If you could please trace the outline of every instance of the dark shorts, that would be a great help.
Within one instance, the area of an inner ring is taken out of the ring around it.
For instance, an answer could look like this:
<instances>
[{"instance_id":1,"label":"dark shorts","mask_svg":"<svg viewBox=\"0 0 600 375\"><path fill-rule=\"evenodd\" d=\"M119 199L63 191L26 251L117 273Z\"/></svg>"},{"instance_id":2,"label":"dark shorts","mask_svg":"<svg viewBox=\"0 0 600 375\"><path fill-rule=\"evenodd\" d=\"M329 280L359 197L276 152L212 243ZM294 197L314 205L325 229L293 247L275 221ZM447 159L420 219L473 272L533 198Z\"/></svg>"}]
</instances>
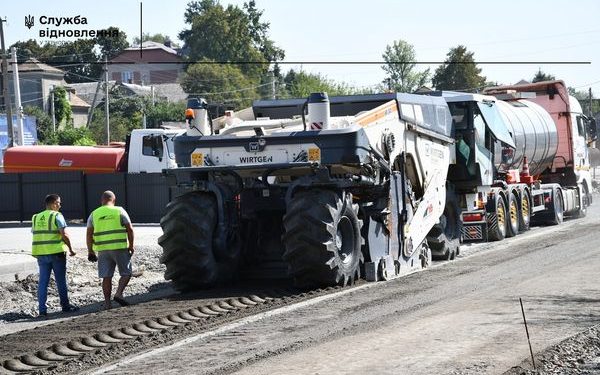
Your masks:
<instances>
[{"instance_id":1,"label":"dark shorts","mask_svg":"<svg viewBox=\"0 0 600 375\"><path fill-rule=\"evenodd\" d=\"M128 250L105 250L97 252L98 260L98 274L99 278L108 278L113 277L115 268L118 267L120 276L131 276L132 273L131 256Z\"/></svg>"}]
</instances>

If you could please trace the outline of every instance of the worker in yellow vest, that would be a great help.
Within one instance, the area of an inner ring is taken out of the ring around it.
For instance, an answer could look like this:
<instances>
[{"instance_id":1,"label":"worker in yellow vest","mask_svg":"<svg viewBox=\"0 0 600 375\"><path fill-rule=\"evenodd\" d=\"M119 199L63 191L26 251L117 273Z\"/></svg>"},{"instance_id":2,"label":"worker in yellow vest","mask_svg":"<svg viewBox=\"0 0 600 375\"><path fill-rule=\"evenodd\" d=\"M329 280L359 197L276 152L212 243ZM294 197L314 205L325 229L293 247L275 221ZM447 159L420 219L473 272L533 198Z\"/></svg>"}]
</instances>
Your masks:
<instances>
[{"instance_id":1,"label":"worker in yellow vest","mask_svg":"<svg viewBox=\"0 0 600 375\"><path fill-rule=\"evenodd\" d=\"M116 267L118 267L120 277L117 289L113 299L122 306L129 305L123 297L123 293L132 275L131 258L134 252L133 244L134 240L133 228L128 213L121 207L115 206L116 196L112 191L105 191L101 197L101 206L92 212L87 221L87 236L88 259L92 261L98 260L98 275L102 280L102 286L105 303L105 309L111 309L112 279Z\"/></svg>"},{"instance_id":2,"label":"worker in yellow vest","mask_svg":"<svg viewBox=\"0 0 600 375\"><path fill-rule=\"evenodd\" d=\"M79 308L69 303L68 292L66 278L66 252L68 251L70 256L74 256L75 252L72 249L70 239L66 231L67 224L63 216L59 211L61 204L61 198L56 194L50 194L45 197L45 210L32 216L32 255L36 257L39 269L38 297L39 315L43 317L47 315L47 291L51 274L53 271L63 312L68 312L77 311Z\"/></svg>"}]
</instances>

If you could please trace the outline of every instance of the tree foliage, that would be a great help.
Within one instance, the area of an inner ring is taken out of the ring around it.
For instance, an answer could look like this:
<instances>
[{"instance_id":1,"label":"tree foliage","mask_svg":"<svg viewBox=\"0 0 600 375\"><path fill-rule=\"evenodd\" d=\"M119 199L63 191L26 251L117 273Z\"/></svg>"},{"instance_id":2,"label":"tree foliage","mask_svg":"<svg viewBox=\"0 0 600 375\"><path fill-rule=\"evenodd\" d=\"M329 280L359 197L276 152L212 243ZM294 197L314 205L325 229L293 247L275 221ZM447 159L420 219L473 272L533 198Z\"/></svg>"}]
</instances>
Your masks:
<instances>
[{"instance_id":1,"label":"tree foliage","mask_svg":"<svg viewBox=\"0 0 600 375\"><path fill-rule=\"evenodd\" d=\"M110 27L106 29L107 33L100 35L95 38L95 42L99 47L101 54L100 58L103 60L106 55L109 60L113 58L119 54L125 49L129 47L129 44L127 40L127 36L125 32L120 30L118 27ZM118 33L117 37L113 37L113 33Z\"/></svg>"},{"instance_id":2,"label":"tree foliage","mask_svg":"<svg viewBox=\"0 0 600 375\"><path fill-rule=\"evenodd\" d=\"M443 64L437 68L431 82L437 90L461 90L476 91L486 85L486 77L481 75L481 70L474 61L474 52L469 52L465 46L460 45L450 49Z\"/></svg>"},{"instance_id":3,"label":"tree foliage","mask_svg":"<svg viewBox=\"0 0 600 375\"><path fill-rule=\"evenodd\" d=\"M540 67L532 79L532 83L534 83L544 81L552 81L556 79L554 75L548 74L540 70L542 69Z\"/></svg>"},{"instance_id":4,"label":"tree foliage","mask_svg":"<svg viewBox=\"0 0 600 375\"><path fill-rule=\"evenodd\" d=\"M67 96L67 93L64 87L60 86L56 86L53 91L54 91L54 116L58 127L64 121L66 125L70 125L72 118L72 111L70 103Z\"/></svg>"},{"instance_id":5,"label":"tree foliage","mask_svg":"<svg viewBox=\"0 0 600 375\"><path fill-rule=\"evenodd\" d=\"M232 5L225 7L216 0L197 0L189 3L184 16L185 21L190 27L179 34L180 39L184 41L184 49L191 60L210 60L220 62L228 62L239 64L239 69L243 74L256 81L268 71L269 63L284 58L284 53L268 36L269 23L261 21L262 11L258 11L253 0L244 4L243 8Z\"/></svg>"},{"instance_id":6,"label":"tree foliage","mask_svg":"<svg viewBox=\"0 0 600 375\"><path fill-rule=\"evenodd\" d=\"M413 92L428 82L430 73L429 68L420 72L416 70L417 64L413 63L416 61L416 54L413 46L404 40L398 40L387 46L382 56L386 63L382 68L386 73L386 80L394 91L401 92Z\"/></svg>"},{"instance_id":7,"label":"tree foliage","mask_svg":"<svg viewBox=\"0 0 600 375\"><path fill-rule=\"evenodd\" d=\"M170 37L164 34L158 33L153 34L147 33L143 33L142 35L142 39L141 41L139 37L134 37L133 42L134 45L139 45L144 42L149 41L151 41L164 44L171 41Z\"/></svg>"},{"instance_id":8,"label":"tree foliage","mask_svg":"<svg viewBox=\"0 0 600 375\"><path fill-rule=\"evenodd\" d=\"M247 106L251 101L257 97L256 87L258 82L255 81L246 76L237 66L229 64L216 64L207 59L204 59L199 63L191 65L181 79L181 83L182 87L190 96L206 98L210 103L233 103L236 108Z\"/></svg>"},{"instance_id":9,"label":"tree foliage","mask_svg":"<svg viewBox=\"0 0 600 375\"><path fill-rule=\"evenodd\" d=\"M295 98L306 97L311 93L316 92L326 92L329 96L340 95L349 95L354 93L358 90L347 84L333 81L320 74L308 73L303 71L297 72L291 69L285 76L284 80L287 90L287 94L291 97Z\"/></svg>"}]
</instances>

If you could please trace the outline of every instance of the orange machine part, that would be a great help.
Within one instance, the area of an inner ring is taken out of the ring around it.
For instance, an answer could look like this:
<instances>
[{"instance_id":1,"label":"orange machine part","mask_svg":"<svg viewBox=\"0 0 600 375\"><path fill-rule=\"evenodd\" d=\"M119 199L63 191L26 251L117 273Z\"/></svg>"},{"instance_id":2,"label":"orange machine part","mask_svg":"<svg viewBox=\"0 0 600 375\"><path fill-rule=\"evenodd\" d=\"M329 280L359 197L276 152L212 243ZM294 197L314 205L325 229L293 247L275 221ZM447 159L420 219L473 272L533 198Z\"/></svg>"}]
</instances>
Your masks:
<instances>
[{"instance_id":1,"label":"orange machine part","mask_svg":"<svg viewBox=\"0 0 600 375\"><path fill-rule=\"evenodd\" d=\"M122 147L97 147L75 146L53 146L39 145L37 146L20 146L7 149L4 155L4 172L9 173L38 172L75 171L82 171L89 174L100 173L112 173L121 171L125 171L125 149Z\"/></svg>"}]
</instances>

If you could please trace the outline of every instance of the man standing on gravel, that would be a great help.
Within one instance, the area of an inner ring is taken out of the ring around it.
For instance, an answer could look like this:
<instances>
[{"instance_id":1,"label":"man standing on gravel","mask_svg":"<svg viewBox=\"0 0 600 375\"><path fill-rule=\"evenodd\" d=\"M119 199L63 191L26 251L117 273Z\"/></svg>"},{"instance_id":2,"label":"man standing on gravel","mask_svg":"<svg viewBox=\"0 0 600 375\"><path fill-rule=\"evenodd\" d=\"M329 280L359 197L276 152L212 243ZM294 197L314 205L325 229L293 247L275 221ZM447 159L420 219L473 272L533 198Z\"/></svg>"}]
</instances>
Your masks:
<instances>
[{"instance_id":1,"label":"man standing on gravel","mask_svg":"<svg viewBox=\"0 0 600 375\"><path fill-rule=\"evenodd\" d=\"M133 228L128 213L121 207L115 206L116 198L112 191L105 191L101 197L101 206L92 212L87 221L87 236L88 260L93 261L98 261L98 275L102 280L102 286L105 303L105 309L111 309L112 279L116 267L118 267L120 278L114 300L122 306L128 305L127 301L123 299L123 292L130 280L132 272L131 258L134 252L133 244L134 240Z\"/></svg>"},{"instance_id":2,"label":"man standing on gravel","mask_svg":"<svg viewBox=\"0 0 600 375\"><path fill-rule=\"evenodd\" d=\"M37 298L38 296L39 314L42 317L47 315L47 291L51 274L53 271L63 312L68 312L77 311L79 308L69 303L66 276L66 253L68 249L70 257L76 254L72 249L70 239L66 231L67 224L63 216L59 211L61 204L61 198L56 194L50 194L45 197L45 210L32 216L32 255L36 257L39 269L39 280Z\"/></svg>"}]
</instances>

